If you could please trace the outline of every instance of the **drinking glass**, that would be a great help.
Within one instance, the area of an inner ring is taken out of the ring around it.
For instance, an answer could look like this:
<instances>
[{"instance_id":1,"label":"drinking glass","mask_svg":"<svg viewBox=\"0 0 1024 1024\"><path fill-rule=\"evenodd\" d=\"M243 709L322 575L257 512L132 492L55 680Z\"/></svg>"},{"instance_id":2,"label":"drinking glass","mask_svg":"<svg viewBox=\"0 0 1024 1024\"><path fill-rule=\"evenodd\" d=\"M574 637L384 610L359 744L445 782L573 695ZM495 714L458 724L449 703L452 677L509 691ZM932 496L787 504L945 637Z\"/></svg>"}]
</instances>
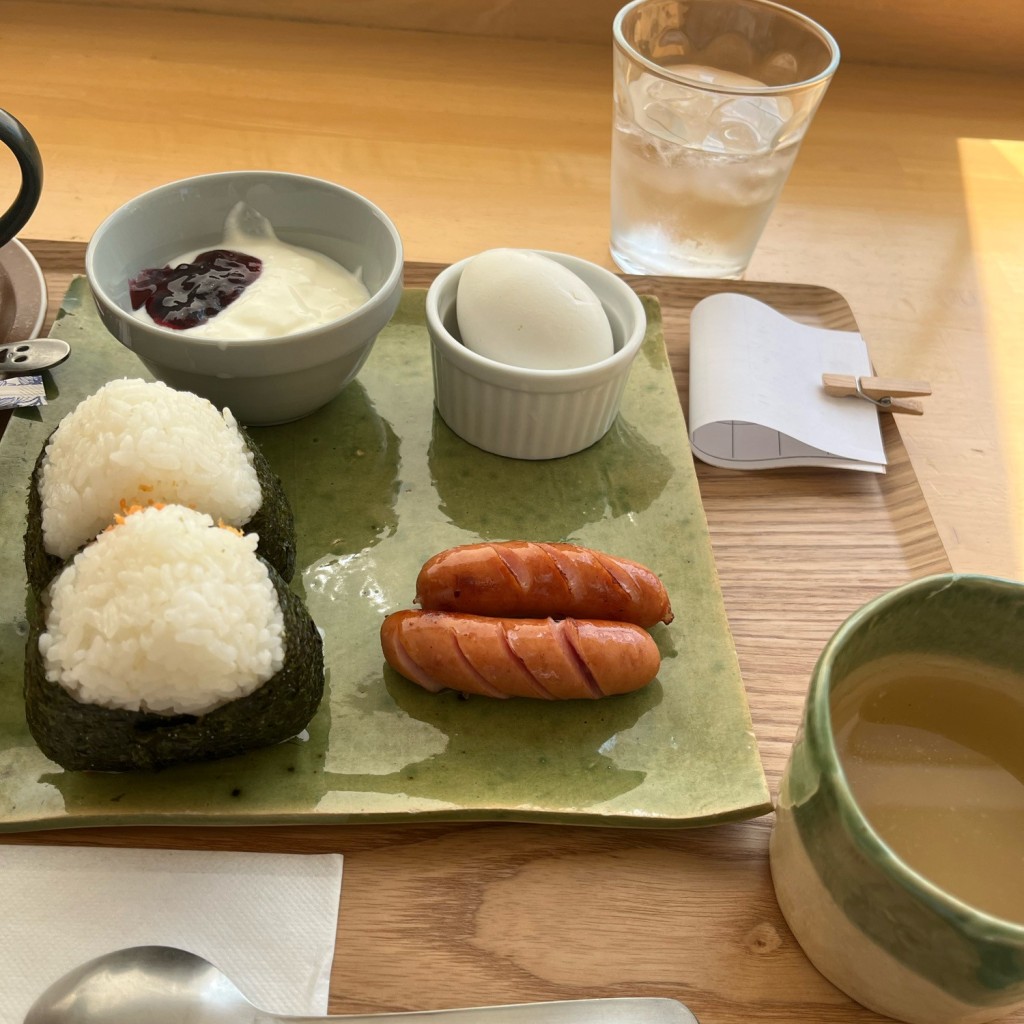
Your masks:
<instances>
[{"instance_id":1,"label":"drinking glass","mask_svg":"<svg viewBox=\"0 0 1024 1024\"><path fill-rule=\"evenodd\" d=\"M714 278L741 278L794 162L803 137L839 63L839 48L829 32L802 14L766 0L634 0L620 10L614 21L614 114L611 169L611 254L620 268L628 273Z\"/></svg>"}]
</instances>

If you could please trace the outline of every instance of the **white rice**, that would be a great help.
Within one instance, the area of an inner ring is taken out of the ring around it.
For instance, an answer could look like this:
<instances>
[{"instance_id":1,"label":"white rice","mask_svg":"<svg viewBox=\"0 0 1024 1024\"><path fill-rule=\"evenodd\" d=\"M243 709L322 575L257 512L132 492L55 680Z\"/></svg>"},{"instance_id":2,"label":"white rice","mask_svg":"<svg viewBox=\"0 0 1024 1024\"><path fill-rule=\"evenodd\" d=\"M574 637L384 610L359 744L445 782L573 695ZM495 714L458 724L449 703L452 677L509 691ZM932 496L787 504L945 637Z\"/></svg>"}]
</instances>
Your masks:
<instances>
[{"instance_id":1,"label":"white rice","mask_svg":"<svg viewBox=\"0 0 1024 1024\"><path fill-rule=\"evenodd\" d=\"M230 410L219 411L212 403L191 393L176 391L161 382L123 379L110 382L82 402L61 420L45 451L39 481L45 551L65 560L111 523L124 501L127 506L175 503L199 509L224 522L239 527L248 523L262 502L252 454L244 442Z\"/></svg>"},{"instance_id":2,"label":"white rice","mask_svg":"<svg viewBox=\"0 0 1024 1024\"><path fill-rule=\"evenodd\" d=\"M135 511L83 549L52 584L46 628L39 641L48 680L61 684L79 701L135 711L201 714L252 692L281 669L284 658L284 623L278 596L264 564L254 555L258 538L215 526L210 516L177 505Z\"/></svg>"}]
</instances>

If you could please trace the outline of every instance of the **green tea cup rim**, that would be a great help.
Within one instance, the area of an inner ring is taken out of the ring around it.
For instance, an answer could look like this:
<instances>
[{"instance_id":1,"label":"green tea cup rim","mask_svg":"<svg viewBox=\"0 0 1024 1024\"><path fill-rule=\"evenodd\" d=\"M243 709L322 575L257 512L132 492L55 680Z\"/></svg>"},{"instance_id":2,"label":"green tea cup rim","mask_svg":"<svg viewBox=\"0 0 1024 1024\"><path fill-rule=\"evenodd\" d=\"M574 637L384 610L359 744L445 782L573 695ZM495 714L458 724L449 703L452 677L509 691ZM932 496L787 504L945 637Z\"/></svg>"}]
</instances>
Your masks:
<instances>
[{"instance_id":1,"label":"green tea cup rim","mask_svg":"<svg viewBox=\"0 0 1024 1024\"><path fill-rule=\"evenodd\" d=\"M1024 945L1024 925L983 911L955 897L913 869L890 848L868 822L855 800L836 752L830 714L831 675L836 656L850 637L870 621L902 601L909 595L935 593L943 589L962 586L997 591L1016 591L1024 603L1024 582L985 574L949 572L922 577L885 592L865 603L842 623L824 647L813 669L804 718L805 742L836 795L841 820L861 850L902 887L929 905L933 911L981 939Z\"/></svg>"}]
</instances>

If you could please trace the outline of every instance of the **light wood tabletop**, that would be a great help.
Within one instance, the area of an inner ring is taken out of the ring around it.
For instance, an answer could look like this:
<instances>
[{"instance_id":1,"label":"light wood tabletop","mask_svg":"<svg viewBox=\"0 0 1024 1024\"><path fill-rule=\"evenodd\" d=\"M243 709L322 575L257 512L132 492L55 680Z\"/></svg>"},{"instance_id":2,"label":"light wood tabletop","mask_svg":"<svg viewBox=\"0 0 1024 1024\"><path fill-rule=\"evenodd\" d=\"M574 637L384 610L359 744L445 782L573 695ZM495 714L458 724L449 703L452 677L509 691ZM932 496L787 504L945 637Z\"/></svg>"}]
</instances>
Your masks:
<instances>
[{"instance_id":1,"label":"light wood tabletop","mask_svg":"<svg viewBox=\"0 0 1024 1024\"><path fill-rule=\"evenodd\" d=\"M887 475L795 470L745 475L698 465L698 477L766 775L774 795L796 727L809 674L822 645L843 618L871 596L908 579L947 569L1021 576L1024 438L1019 325L1024 319L1024 78L848 63L831 86L746 277L755 282L811 286L834 326L861 329L880 374L931 381L925 415L886 423ZM161 12L157 32L151 11L92 5L8 2L4 4L4 59L0 65L0 102L33 131L47 167L43 200L22 236L45 268L53 307L82 261L84 242L106 214L139 191L192 173L265 166L330 178L365 194L393 216L406 245L407 285L425 284L441 265L492 246L521 246L569 252L612 267L607 248L611 63L608 43L534 40ZM6 835L3 841L344 853L346 861L330 1009L339 1013L610 995L666 995L685 1001L703 1023L876 1021L816 973L791 937L774 902L766 853L771 816L699 830L629 830L510 824L115 828ZM662 299L673 367L686 409L688 309L706 286L694 282L633 279L631 284ZM0 188L15 171L0 161Z\"/></svg>"},{"instance_id":2,"label":"light wood tabletop","mask_svg":"<svg viewBox=\"0 0 1024 1024\"><path fill-rule=\"evenodd\" d=\"M193 173L263 166L325 176L366 194L395 219L410 259L448 262L500 244L559 250L611 266L607 243L611 81L610 45L427 33L102 6L5 1L0 99L37 137L47 169L44 196L23 238L86 240L104 216L139 191ZM1017 577L1024 573L1024 405L1018 325L1024 320L1024 259L1019 242L1024 214L1024 76L844 63L828 92L750 267L748 279L828 285L847 298L882 375L930 379L935 391L925 416L902 424L905 441L954 568Z\"/></svg>"}]
</instances>

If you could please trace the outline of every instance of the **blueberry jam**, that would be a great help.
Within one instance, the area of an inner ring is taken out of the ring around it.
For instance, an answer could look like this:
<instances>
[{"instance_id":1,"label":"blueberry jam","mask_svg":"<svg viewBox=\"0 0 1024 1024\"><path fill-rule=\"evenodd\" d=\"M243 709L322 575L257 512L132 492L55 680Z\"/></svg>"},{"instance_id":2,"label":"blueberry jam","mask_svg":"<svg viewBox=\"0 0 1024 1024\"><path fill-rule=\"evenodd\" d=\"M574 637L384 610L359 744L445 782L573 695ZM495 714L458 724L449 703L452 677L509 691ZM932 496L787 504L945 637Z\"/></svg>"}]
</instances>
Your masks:
<instances>
[{"instance_id":1,"label":"blueberry jam","mask_svg":"<svg viewBox=\"0 0 1024 1024\"><path fill-rule=\"evenodd\" d=\"M244 291L261 274L262 262L259 258L227 249L217 249L200 253L191 263L181 263L173 267L144 269L129 281L130 299L134 311L144 305L151 318L159 325L176 330L193 328L211 319L240 297Z\"/></svg>"}]
</instances>

